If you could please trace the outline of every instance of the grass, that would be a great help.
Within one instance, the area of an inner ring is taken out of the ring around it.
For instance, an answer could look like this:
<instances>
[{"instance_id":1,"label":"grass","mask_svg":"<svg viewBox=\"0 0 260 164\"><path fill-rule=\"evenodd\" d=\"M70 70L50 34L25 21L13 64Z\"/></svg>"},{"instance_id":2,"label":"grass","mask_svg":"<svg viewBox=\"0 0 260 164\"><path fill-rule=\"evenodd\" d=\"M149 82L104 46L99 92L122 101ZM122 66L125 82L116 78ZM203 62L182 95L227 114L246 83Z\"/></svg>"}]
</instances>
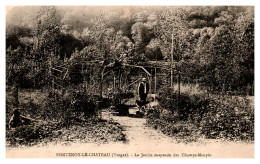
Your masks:
<instances>
[{"instance_id":1,"label":"grass","mask_svg":"<svg viewBox=\"0 0 260 164\"><path fill-rule=\"evenodd\" d=\"M155 129L160 131L168 136L173 137L174 137L177 142L180 143L185 143L187 144L193 142L197 142L201 137L200 133L199 135L199 130L195 125L190 122L184 121L178 121L174 122L174 121L169 122L169 120L161 119L162 118L153 119L149 118L148 120L147 118L147 125Z\"/></svg>"},{"instance_id":2,"label":"grass","mask_svg":"<svg viewBox=\"0 0 260 164\"><path fill-rule=\"evenodd\" d=\"M197 95L201 94L205 94L207 91L200 88L199 84L183 83L181 81L180 85L180 89L182 94ZM178 85L176 84L173 85L174 91L178 91Z\"/></svg>"},{"instance_id":3,"label":"grass","mask_svg":"<svg viewBox=\"0 0 260 164\"><path fill-rule=\"evenodd\" d=\"M178 99L178 95L170 90L164 90L160 96L160 101L161 107L148 109L147 122L150 126L161 131L165 134L172 136L185 142L192 142L198 140L199 136L210 139L222 139L236 141L243 141L250 142L254 141L254 107L252 101L247 97L235 96L219 95L197 94L187 94L182 93Z\"/></svg>"},{"instance_id":4,"label":"grass","mask_svg":"<svg viewBox=\"0 0 260 164\"><path fill-rule=\"evenodd\" d=\"M69 144L73 142L90 143L96 143L100 144L104 143L121 141L125 141L125 135L121 132L123 131L121 127L117 125L107 121L102 121L98 120L94 121L86 120L75 122L67 127L58 124L52 123L35 123L28 126L21 126L14 129L10 129L6 131L6 146L10 147L23 146L31 146L40 144L42 145L46 145L51 142L57 144L64 143Z\"/></svg>"},{"instance_id":5,"label":"grass","mask_svg":"<svg viewBox=\"0 0 260 164\"><path fill-rule=\"evenodd\" d=\"M123 129L116 123L110 120L109 121L103 120L96 114L90 115L85 115L84 112L76 110L69 105L72 99L71 95L64 96L64 112L60 108L60 101L54 101L53 97L45 90L20 90L19 95L19 106L23 109L20 113L24 116L29 117L35 120L31 124L22 126L12 129L8 128L8 122L12 114L12 109L13 99L11 90L6 92L6 146L10 147L23 146L29 146L41 144L45 145L51 142L58 143L68 143L79 141L79 142L94 143L103 143L121 141L125 141L125 136L123 133Z\"/></svg>"}]
</instances>

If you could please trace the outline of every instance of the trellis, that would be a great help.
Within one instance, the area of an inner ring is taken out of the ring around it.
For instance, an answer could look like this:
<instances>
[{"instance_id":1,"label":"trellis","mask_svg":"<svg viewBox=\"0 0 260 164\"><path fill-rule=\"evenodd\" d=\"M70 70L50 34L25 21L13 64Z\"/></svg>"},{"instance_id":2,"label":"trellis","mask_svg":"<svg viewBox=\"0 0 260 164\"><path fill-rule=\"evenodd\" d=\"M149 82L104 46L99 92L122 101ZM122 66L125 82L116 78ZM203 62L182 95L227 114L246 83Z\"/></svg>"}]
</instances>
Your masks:
<instances>
[{"instance_id":1,"label":"trellis","mask_svg":"<svg viewBox=\"0 0 260 164\"><path fill-rule=\"evenodd\" d=\"M125 91L140 81L143 75L149 78L150 93L157 95L158 88L162 85L172 87L173 80L171 80L173 73L176 75L178 84L178 92L180 95L180 73L170 66L168 62L156 61L152 62L144 63L137 65L124 64L113 67L104 66L100 72L100 76L99 80L95 79L95 80L92 79L93 75L93 72L98 70L96 68L101 66L100 61L81 61L73 64L79 64L82 68L80 72L73 72L69 70L67 65L61 65L53 67L51 66L51 71L52 91L61 94L61 101L63 101L64 92L65 92L64 80L68 77L69 73L79 74L83 75L83 90L86 92L88 88L94 90L93 95L99 93L100 98L109 97L107 93L111 92L115 93L118 88L121 91ZM134 79L129 79L125 76L123 80L124 72L122 72L128 69L130 70L133 69L138 69L139 71L137 76L135 75ZM78 88L74 88L74 90L78 90L80 92L82 89L79 84Z\"/></svg>"}]
</instances>

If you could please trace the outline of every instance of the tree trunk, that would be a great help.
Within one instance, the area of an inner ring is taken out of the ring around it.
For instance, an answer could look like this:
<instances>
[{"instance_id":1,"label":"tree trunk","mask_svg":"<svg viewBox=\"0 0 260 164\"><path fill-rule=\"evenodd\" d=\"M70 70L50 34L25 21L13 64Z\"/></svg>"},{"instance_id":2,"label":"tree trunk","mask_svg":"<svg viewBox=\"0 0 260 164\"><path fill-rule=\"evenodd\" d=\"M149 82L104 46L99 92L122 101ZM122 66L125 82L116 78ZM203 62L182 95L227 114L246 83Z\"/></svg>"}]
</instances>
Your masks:
<instances>
[{"instance_id":1,"label":"tree trunk","mask_svg":"<svg viewBox=\"0 0 260 164\"><path fill-rule=\"evenodd\" d=\"M102 99L103 91L103 82L104 74L106 67L104 67L101 72L101 76L100 85L100 96Z\"/></svg>"},{"instance_id":2,"label":"tree trunk","mask_svg":"<svg viewBox=\"0 0 260 164\"><path fill-rule=\"evenodd\" d=\"M172 35L172 40L171 47L172 45L171 50L171 66L170 64L171 68L171 82L170 87L173 88L173 61L174 63L173 50L174 46L173 45L173 32Z\"/></svg>"},{"instance_id":3,"label":"tree trunk","mask_svg":"<svg viewBox=\"0 0 260 164\"><path fill-rule=\"evenodd\" d=\"M16 82L14 85L13 97L14 95L14 107L18 107L19 103L19 97L18 92L19 90L18 85Z\"/></svg>"}]
</instances>

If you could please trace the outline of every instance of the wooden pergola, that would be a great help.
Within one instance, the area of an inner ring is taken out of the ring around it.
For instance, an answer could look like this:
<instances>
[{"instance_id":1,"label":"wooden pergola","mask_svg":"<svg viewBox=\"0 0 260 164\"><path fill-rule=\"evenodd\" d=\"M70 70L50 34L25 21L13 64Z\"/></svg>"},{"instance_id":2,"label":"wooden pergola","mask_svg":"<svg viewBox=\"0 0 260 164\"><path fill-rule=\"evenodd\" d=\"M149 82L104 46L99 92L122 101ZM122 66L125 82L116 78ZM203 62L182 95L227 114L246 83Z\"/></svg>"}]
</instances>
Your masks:
<instances>
[{"instance_id":1,"label":"wooden pergola","mask_svg":"<svg viewBox=\"0 0 260 164\"><path fill-rule=\"evenodd\" d=\"M103 97L103 83L104 77L108 75L109 73L114 72L118 69L126 68L127 67L131 69L132 68L137 68L141 70L146 76L149 80L150 91L152 91L152 86L153 88L153 94L157 95L157 89L158 81L157 77L159 76L164 78L165 76L165 80L170 78L170 87L173 88L173 72L177 72L178 89L179 95L180 93L180 74L173 68L171 68L172 64L170 62L162 61L148 61L150 62L142 63L137 64L139 65L124 64L113 66L113 64L105 66L103 68L101 72L100 77L101 81L96 83L98 84L99 82L100 92L100 96ZM62 95L64 92L64 87L63 80L68 76L69 72L65 65L60 66L52 67L51 66L52 82L52 88L55 88L55 86L59 86L59 87L62 91ZM80 62L76 64L79 64L95 67L96 64L101 65L102 65L102 61L80 61ZM121 90L124 90L137 83L141 80L142 76L132 82L126 86L122 87L121 83L118 88ZM116 76L120 77L120 70L118 75L114 74L113 83L113 88L115 91L116 87ZM60 76L58 76L52 73L54 72L58 72ZM160 73L158 73L158 70L160 70ZM119 79L119 84L121 82ZM153 83L155 85L150 85ZM160 80L163 78L159 78Z\"/></svg>"},{"instance_id":2,"label":"wooden pergola","mask_svg":"<svg viewBox=\"0 0 260 164\"><path fill-rule=\"evenodd\" d=\"M171 72L171 65L169 62L161 61L150 61L145 63L140 63L137 65L126 64L122 64L121 67L138 68L146 74L149 80L149 84L151 84L153 76L154 78L154 94L157 94L157 76L163 76L166 78L167 78L167 74L170 74L170 87L173 88L173 72L176 72L176 75L178 83L178 91L180 94L180 73L174 68L173 67ZM131 87L129 86L133 85L141 80L141 78L138 78L138 79L129 84L126 88ZM157 73L159 68L163 73L159 74ZM150 86L150 92L151 90L152 85L148 85ZM149 68L151 71L150 73L148 70ZM103 74L106 75L106 73Z\"/></svg>"}]
</instances>

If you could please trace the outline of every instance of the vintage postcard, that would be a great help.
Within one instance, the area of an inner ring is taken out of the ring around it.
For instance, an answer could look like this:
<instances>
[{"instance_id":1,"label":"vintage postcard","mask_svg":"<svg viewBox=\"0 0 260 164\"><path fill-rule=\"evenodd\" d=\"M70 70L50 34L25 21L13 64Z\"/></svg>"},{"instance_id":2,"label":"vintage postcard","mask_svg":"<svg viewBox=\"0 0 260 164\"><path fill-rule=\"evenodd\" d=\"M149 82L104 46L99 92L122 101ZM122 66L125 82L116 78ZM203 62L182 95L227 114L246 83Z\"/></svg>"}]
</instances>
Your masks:
<instances>
[{"instance_id":1,"label":"vintage postcard","mask_svg":"<svg viewBox=\"0 0 260 164\"><path fill-rule=\"evenodd\" d=\"M132 158L139 159L143 158L172 159L186 158L191 159L204 158L254 158L255 129L254 88L254 47L254 35L255 29L254 6L6 6L6 51L5 55L6 65L6 124L6 158Z\"/></svg>"}]
</instances>

